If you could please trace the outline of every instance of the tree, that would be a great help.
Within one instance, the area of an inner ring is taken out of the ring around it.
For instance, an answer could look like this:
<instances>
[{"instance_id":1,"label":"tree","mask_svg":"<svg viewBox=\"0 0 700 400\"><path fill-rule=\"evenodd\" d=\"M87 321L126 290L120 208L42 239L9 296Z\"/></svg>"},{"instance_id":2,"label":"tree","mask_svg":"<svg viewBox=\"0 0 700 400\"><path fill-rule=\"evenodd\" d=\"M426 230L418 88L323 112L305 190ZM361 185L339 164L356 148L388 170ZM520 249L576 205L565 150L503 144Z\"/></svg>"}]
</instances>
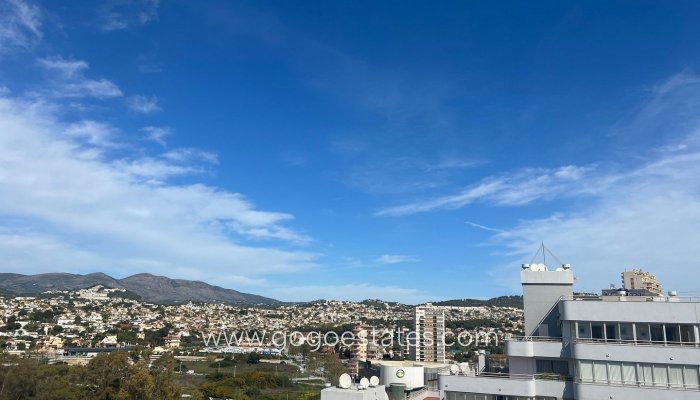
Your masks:
<instances>
[{"instance_id":1,"label":"tree","mask_svg":"<svg viewBox=\"0 0 700 400\"><path fill-rule=\"evenodd\" d=\"M120 390L120 385L127 375L129 370L129 361L127 353L119 351L115 351L106 355L100 355L92 359L88 365L88 371L86 379L89 384L88 386L93 394L92 398L101 399L112 399L116 397Z\"/></svg>"},{"instance_id":2,"label":"tree","mask_svg":"<svg viewBox=\"0 0 700 400\"><path fill-rule=\"evenodd\" d=\"M146 400L157 399L153 397L154 389L154 380L152 376L149 372L145 359L135 364L129 368L128 376L121 382L119 392L117 398L123 400L129 400L133 399Z\"/></svg>"},{"instance_id":3,"label":"tree","mask_svg":"<svg viewBox=\"0 0 700 400\"><path fill-rule=\"evenodd\" d=\"M5 329L8 331L13 331L18 329L21 328L21 324L17 323L16 320L16 316L12 315L8 317L7 318L5 325Z\"/></svg>"},{"instance_id":4,"label":"tree","mask_svg":"<svg viewBox=\"0 0 700 400\"><path fill-rule=\"evenodd\" d=\"M154 385L153 394L154 398L160 400L175 400L180 398L180 388L175 384L174 380L175 358L170 354L164 356L153 362L151 374L152 373Z\"/></svg>"},{"instance_id":5,"label":"tree","mask_svg":"<svg viewBox=\"0 0 700 400\"><path fill-rule=\"evenodd\" d=\"M0 356L0 399L26 399L35 394L37 375L37 364L35 360L20 358L13 356Z\"/></svg>"},{"instance_id":6,"label":"tree","mask_svg":"<svg viewBox=\"0 0 700 400\"><path fill-rule=\"evenodd\" d=\"M260 354L259 354L255 352L251 352L250 354L249 352L247 359L247 363L254 364L260 363L259 362L261 358Z\"/></svg>"},{"instance_id":7,"label":"tree","mask_svg":"<svg viewBox=\"0 0 700 400\"><path fill-rule=\"evenodd\" d=\"M39 331L41 327L40 326L39 324L33 321L31 322L30 322L24 326L24 330L27 332L35 332Z\"/></svg>"}]
</instances>

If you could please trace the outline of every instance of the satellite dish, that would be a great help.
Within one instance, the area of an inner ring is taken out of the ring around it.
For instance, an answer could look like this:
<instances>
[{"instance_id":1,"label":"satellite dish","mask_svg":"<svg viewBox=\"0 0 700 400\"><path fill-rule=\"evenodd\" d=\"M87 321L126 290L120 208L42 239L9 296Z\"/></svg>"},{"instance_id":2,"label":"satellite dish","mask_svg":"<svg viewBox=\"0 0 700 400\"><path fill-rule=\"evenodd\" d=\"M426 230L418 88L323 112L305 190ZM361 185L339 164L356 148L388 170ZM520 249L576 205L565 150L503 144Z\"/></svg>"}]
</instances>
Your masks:
<instances>
[{"instance_id":1,"label":"satellite dish","mask_svg":"<svg viewBox=\"0 0 700 400\"><path fill-rule=\"evenodd\" d=\"M360 381L360 385L364 388L365 388L369 387L370 381L366 378L362 378Z\"/></svg>"},{"instance_id":2,"label":"satellite dish","mask_svg":"<svg viewBox=\"0 0 700 400\"><path fill-rule=\"evenodd\" d=\"M450 370L451 374L455 375L455 374L459 373L460 369L461 368L457 365L454 364L450 366Z\"/></svg>"},{"instance_id":3,"label":"satellite dish","mask_svg":"<svg viewBox=\"0 0 700 400\"><path fill-rule=\"evenodd\" d=\"M339 386L342 388L347 389L351 387L352 383L352 379L349 374L345 373L340 376L339 381Z\"/></svg>"},{"instance_id":4,"label":"satellite dish","mask_svg":"<svg viewBox=\"0 0 700 400\"><path fill-rule=\"evenodd\" d=\"M378 386L379 384L379 378L376 376L372 376L369 381L371 386Z\"/></svg>"}]
</instances>

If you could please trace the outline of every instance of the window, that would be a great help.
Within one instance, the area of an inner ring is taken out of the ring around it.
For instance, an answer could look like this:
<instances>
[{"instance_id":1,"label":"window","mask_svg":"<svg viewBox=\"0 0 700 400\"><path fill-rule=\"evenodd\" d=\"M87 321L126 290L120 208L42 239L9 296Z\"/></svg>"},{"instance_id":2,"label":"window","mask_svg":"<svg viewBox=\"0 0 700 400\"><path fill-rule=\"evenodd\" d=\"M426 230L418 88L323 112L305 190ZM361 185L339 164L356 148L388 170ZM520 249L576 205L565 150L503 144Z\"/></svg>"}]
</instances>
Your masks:
<instances>
[{"instance_id":1,"label":"window","mask_svg":"<svg viewBox=\"0 0 700 400\"><path fill-rule=\"evenodd\" d=\"M591 323L591 335L593 339L603 339L603 324L601 323Z\"/></svg>"},{"instance_id":2,"label":"window","mask_svg":"<svg viewBox=\"0 0 700 400\"><path fill-rule=\"evenodd\" d=\"M607 324L605 325L605 329L606 339L609 340L614 340L618 339L617 330L617 324Z\"/></svg>"},{"instance_id":3,"label":"window","mask_svg":"<svg viewBox=\"0 0 700 400\"><path fill-rule=\"evenodd\" d=\"M590 339L591 337L590 327L590 323L586 322L579 322L578 325L578 338L586 339Z\"/></svg>"},{"instance_id":4,"label":"window","mask_svg":"<svg viewBox=\"0 0 700 400\"><path fill-rule=\"evenodd\" d=\"M651 324L650 327L651 342L664 342L663 325L657 324L656 324Z\"/></svg>"},{"instance_id":5,"label":"window","mask_svg":"<svg viewBox=\"0 0 700 400\"><path fill-rule=\"evenodd\" d=\"M668 370L668 382L670 386L675 387L683 387L684 383L683 376L683 365L669 365Z\"/></svg>"},{"instance_id":6,"label":"window","mask_svg":"<svg viewBox=\"0 0 700 400\"><path fill-rule=\"evenodd\" d=\"M681 335L680 341L686 343L695 343L696 340L694 326L692 325L681 325L680 328L680 337Z\"/></svg>"},{"instance_id":7,"label":"window","mask_svg":"<svg viewBox=\"0 0 700 400\"><path fill-rule=\"evenodd\" d=\"M643 374L643 380L642 380L645 386L653 386L654 383L652 369L652 365L650 364L641 364L641 370Z\"/></svg>"},{"instance_id":8,"label":"window","mask_svg":"<svg viewBox=\"0 0 700 400\"><path fill-rule=\"evenodd\" d=\"M653 378L654 386L668 386L669 381L668 380L668 371L666 365L653 364Z\"/></svg>"},{"instance_id":9,"label":"window","mask_svg":"<svg viewBox=\"0 0 700 400\"><path fill-rule=\"evenodd\" d=\"M646 342L650 341L649 329L649 325L647 324L638 324L636 325L637 335L637 340L642 341L646 341Z\"/></svg>"},{"instance_id":10,"label":"window","mask_svg":"<svg viewBox=\"0 0 700 400\"><path fill-rule=\"evenodd\" d=\"M665 364L660 364L620 362L607 362L584 360L576 360L576 378L583 382L592 382L636 386L640 384L646 386L687 388L696 389L700 388L700 366Z\"/></svg>"},{"instance_id":11,"label":"window","mask_svg":"<svg viewBox=\"0 0 700 400\"><path fill-rule=\"evenodd\" d=\"M697 388L700 386L700 382L698 373L699 371L698 366L684 366L684 377L685 387L692 388Z\"/></svg>"},{"instance_id":12,"label":"window","mask_svg":"<svg viewBox=\"0 0 700 400\"><path fill-rule=\"evenodd\" d=\"M671 324L673 325L665 325L666 341L669 343L676 343L680 342L680 329L679 325Z\"/></svg>"},{"instance_id":13,"label":"window","mask_svg":"<svg viewBox=\"0 0 700 400\"><path fill-rule=\"evenodd\" d=\"M585 382L589 382L593 381L593 365L592 361L581 360L577 362L577 376L581 381Z\"/></svg>"},{"instance_id":14,"label":"window","mask_svg":"<svg viewBox=\"0 0 700 400\"><path fill-rule=\"evenodd\" d=\"M595 361L593 364L593 369L594 381L597 382L607 382L607 369L606 364L605 362Z\"/></svg>"},{"instance_id":15,"label":"window","mask_svg":"<svg viewBox=\"0 0 700 400\"><path fill-rule=\"evenodd\" d=\"M618 384L622 384L622 378L621 363L617 362L608 362L608 377L609 383Z\"/></svg>"},{"instance_id":16,"label":"window","mask_svg":"<svg viewBox=\"0 0 700 400\"><path fill-rule=\"evenodd\" d=\"M620 339L623 340L634 340L634 338L632 324L626 323L621 323L620 326Z\"/></svg>"},{"instance_id":17,"label":"window","mask_svg":"<svg viewBox=\"0 0 700 400\"><path fill-rule=\"evenodd\" d=\"M569 376L568 363L567 361L556 360L540 359L536 359L536 372L538 373L559 374L557 375Z\"/></svg>"},{"instance_id":18,"label":"window","mask_svg":"<svg viewBox=\"0 0 700 400\"><path fill-rule=\"evenodd\" d=\"M636 372L636 364L632 363L622 363L621 370L622 368L622 378L623 384L628 385L633 385L637 383Z\"/></svg>"}]
</instances>

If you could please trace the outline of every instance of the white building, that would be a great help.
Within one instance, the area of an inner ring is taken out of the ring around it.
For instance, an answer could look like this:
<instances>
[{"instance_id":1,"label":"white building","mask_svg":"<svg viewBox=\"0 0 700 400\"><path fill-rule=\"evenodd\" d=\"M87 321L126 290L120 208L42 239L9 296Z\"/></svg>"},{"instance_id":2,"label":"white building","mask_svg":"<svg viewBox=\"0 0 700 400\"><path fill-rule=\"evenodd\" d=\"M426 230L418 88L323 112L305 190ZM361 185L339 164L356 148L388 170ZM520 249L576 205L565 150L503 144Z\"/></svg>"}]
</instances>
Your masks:
<instances>
[{"instance_id":1,"label":"white building","mask_svg":"<svg viewBox=\"0 0 700 400\"><path fill-rule=\"evenodd\" d=\"M660 283L655 276L647 272L645 272L640 269L626 269L622 274L622 287L629 290L640 289L644 289L654 294L662 295L663 291Z\"/></svg>"},{"instance_id":2,"label":"white building","mask_svg":"<svg viewBox=\"0 0 700 400\"><path fill-rule=\"evenodd\" d=\"M434 307L430 302L423 306L419 306L415 308L415 340L411 343L415 345L411 347L412 357L415 361L445 363L445 343L444 339L445 331L445 317L444 310L438 307Z\"/></svg>"},{"instance_id":3,"label":"white building","mask_svg":"<svg viewBox=\"0 0 700 400\"><path fill-rule=\"evenodd\" d=\"M356 385L346 389L338 387L330 387L326 388L321 391L321 400L387 400L389 399L384 386L380 385L380 386L365 388L358 388Z\"/></svg>"},{"instance_id":4,"label":"white building","mask_svg":"<svg viewBox=\"0 0 700 400\"><path fill-rule=\"evenodd\" d=\"M438 377L441 398L447 400L536 400L565 399L592 400L604 399L625 400L681 400L700 399L700 302L696 299L682 299L675 296L625 296L623 291L619 296L573 297L573 274L567 264L553 271L540 264L526 265L521 272L524 302L526 337L513 337L505 342L509 363L509 374L492 374L479 371L473 376L444 372Z\"/></svg>"}]
</instances>

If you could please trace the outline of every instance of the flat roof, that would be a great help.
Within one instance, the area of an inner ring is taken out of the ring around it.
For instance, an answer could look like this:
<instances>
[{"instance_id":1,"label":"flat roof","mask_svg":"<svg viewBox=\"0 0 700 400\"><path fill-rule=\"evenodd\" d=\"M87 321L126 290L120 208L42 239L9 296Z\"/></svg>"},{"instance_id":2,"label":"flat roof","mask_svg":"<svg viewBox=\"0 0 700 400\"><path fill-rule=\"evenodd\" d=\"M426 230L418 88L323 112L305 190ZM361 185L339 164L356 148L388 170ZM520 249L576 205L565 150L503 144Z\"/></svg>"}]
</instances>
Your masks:
<instances>
[{"instance_id":1,"label":"flat roof","mask_svg":"<svg viewBox=\"0 0 700 400\"><path fill-rule=\"evenodd\" d=\"M423 361L403 360L404 361L384 360L366 360L371 362L372 365L380 365L398 367L421 367L436 368L445 367L450 365L450 363L427 362Z\"/></svg>"}]
</instances>

